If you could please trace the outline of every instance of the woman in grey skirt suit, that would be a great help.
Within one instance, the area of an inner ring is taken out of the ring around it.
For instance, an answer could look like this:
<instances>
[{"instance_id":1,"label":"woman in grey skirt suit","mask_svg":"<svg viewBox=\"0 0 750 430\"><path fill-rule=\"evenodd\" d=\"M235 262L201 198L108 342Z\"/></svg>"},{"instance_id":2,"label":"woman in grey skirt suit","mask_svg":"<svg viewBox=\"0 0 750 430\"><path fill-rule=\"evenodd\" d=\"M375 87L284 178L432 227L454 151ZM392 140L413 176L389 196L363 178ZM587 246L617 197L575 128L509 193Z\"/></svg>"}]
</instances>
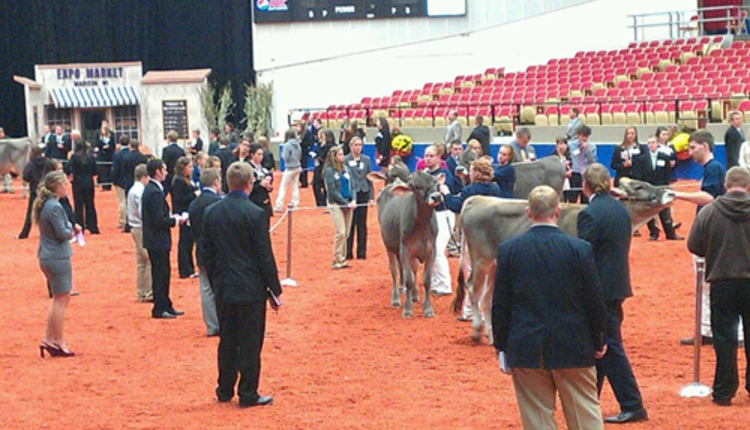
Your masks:
<instances>
[{"instance_id":1,"label":"woman in grey skirt suit","mask_svg":"<svg viewBox=\"0 0 750 430\"><path fill-rule=\"evenodd\" d=\"M70 299L70 294L72 286L72 269L70 260L72 253L69 241L77 232L81 231L80 226L71 224L59 200L67 196L67 180L65 174L59 171L54 171L47 174L38 189L37 196L33 206L33 214L40 231L40 240L38 250L38 256L41 268L46 278L53 297L52 305L48 314L45 338L40 345L40 354L43 358L45 350L51 356L69 357L75 355L72 351L68 350L63 341L64 314Z\"/></svg>"}]
</instances>

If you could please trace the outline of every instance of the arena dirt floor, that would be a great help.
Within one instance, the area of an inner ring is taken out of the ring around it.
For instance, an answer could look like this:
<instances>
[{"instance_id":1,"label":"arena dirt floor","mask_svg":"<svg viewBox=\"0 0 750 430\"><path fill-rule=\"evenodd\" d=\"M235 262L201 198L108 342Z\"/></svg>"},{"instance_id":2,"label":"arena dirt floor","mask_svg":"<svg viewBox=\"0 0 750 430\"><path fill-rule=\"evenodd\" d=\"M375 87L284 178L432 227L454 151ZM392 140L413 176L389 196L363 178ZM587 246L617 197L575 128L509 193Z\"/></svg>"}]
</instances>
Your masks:
<instances>
[{"instance_id":1,"label":"arena dirt floor","mask_svg":"<svg viewBox=\"0 0 750 430\"><path fill-rule=\"evenodd\" d=\"M201 316L197 279L178 280L174 261L171 294L176 307L187 313L175 321L150 319L150 305L135 301L135 276L132 238L116 229L116 193L98 191L96 198L102 235L89 237L86 247L74 246L74 284L80 295L71 299L65 326L66 342L78 355L68 359L40 358L37 346L43 335L46 314L50 303L36 256L38 234L35 228L29 240L14 240L23 222L26 201L15 195L0 195L0 323L5 329L0 355L0 429L240 429L440 429L521 428L510 377L500 374L493 350L484 343L476 346L469 339L469 324L457 322L449 310L451 297L436 298L436 318L424 319L418 306L413 319L402 319L400 310L390 308L390 279L374 209L370 211L367 261L354 260L351 270L331 271L333 225L329 215L318 210L295 213L293 237L293 276L301 286L285 289L283 309L277 314L269 311L260 393L274 396L274 406L242 410L233 404L216 404L215 397L217 338L207 338ZM648 429L740 429L750 427L750 402L742 387L731 408L715 407L709 399L682 399L677 393L692 380L692 348L678 346L679 339L692 334L695 285L691 259L684 242L648 242L645 228L643 237L634 239L631 254L631 275L635 296L625 304L624 338L651 420L625 427ZM286 222L271 235L282 279L286 260ZM675 207L675 219L684 223L680 232L686 237L696 208L680 202ZM715 353L710 347L703 347L701 381L712 384ZM605 387L601 404L604 415L619 413L612 391ZM312 205L312 189L302 189L302 206ZM454 274L459 260L451 259ZM680 185L696 189L695 182ZM741 358L741 379L746 364ZM565 427L561 412L557 420Z\"/></svg>"}]
</instances>

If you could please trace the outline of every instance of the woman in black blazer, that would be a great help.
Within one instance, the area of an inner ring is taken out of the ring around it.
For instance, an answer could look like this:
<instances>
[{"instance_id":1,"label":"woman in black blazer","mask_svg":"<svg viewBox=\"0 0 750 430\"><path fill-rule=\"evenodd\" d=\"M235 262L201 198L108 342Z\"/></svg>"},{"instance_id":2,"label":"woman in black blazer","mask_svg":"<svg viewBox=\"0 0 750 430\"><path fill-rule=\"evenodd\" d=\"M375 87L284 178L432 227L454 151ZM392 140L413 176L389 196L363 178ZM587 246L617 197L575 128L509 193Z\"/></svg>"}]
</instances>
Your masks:
<instances>
[{"instance_id":1,"label":"woman in black blazer","mask_svg":"<svg viewBox=\"0 0 750 430\"><path fill-rule=\"evenodd\" d=\"M97 183L102 184L102 191L109 191L111 188L111 179L110 174L117 141L114 133L110 130L108 120L102 120L100 130L95 139L94 149L96 156L96 160L101 163L98 166L98 174Z\"/></svg>"},{"instance_id":2,"label":"woman in black blazer","mask_svg":"<svg viewBox=\"0 0 750 430\"><path fill-rule=\"evenodd\" d=\"M93 234L99 234L97 215L94 202L95 198L95 191L94 178L97 174L97 167L95 158L88 150L88 145L81 137L74 142L74 153L68 161L65 167L65 173L73 176L72 184L76 221L79 225L88 230Z\"/></svg>"},{"instance_id":3,"label":"woman in black blazer","mask_svg":"<svg viewBox=\"0 0 750 430\"><path fill-rule=\"evenodd\" d=\"M619 186L620 180L624 177L633 178L633 171L634 159L640 156L647 151L638 141L637 128L630 126L626 128L622 143L615 148L611 161L610 166L616 173L614 183L615 187Z\"/></svg>"},{"instance_id":4,"label":"woman in black blazer","mask_svg":"<svg viewBox=\"0 0 750 430\"><path fill-rule=\"evenodd\" d=\"M262 146L257 143L250 144L250 159L249 163L253 169L254 175L254 183L249 199L264 210L269 218L273 216L273 210L270 201L270 194L273 189L273 175L262 163L265 152Z\"/></svg>"},{"instance_id":5,"label":"woman in black blazer","mask_svg":"<svg viewBox=\"0 0 750 430\"><path fill-rule=\"evenodd\" d=\"M325 164L329 150L336 145L335 140L335 136L331 130L320 130L318 133L318 144L317 153L315 159L315 165L312 183L317 207L326 207L327 197L323 175L324 164Z\"/></svg>"},{"instance_id":6,"label":"woman in black blazer","mask_svg":"<svg viewBox=\"0 0 750 430\"><path fill-rule=\"evenodd\" d=\"M193 163L188 157L184 156L178 159L175 166L174 177L171 188L172 206L172 212L179 215L188 212L189 205L196 197L196 191L191 182L191 177L193 169ZM191 227L187 223L180 225L179 229L178 252L178 265L179 277L183 279L194 275L193 248L194 242Z\"/></svg>"}]
</instances>

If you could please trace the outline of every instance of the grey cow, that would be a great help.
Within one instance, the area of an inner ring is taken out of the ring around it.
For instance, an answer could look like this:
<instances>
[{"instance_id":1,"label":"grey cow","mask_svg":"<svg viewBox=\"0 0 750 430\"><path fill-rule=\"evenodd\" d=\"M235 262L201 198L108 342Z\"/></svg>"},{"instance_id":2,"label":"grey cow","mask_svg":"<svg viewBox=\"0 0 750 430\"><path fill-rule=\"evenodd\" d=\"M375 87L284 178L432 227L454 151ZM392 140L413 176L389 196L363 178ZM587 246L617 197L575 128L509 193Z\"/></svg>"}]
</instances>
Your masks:
<instances>
[{"instance_id":1,"label":"grey cow","mask_svg":"<svg viewBox=\"0 0 750 430\"><path fill-rule=\"evenodd\" d=\"M516 173L516 183L514 189L514 197L520 199L526 199L533 188L540 185L549 185L562 197L563 188L565 177L565 167L556 157L545 157L536 161L521 163L513 163Z\"/></svg>"},{"instance_id":2,"label":"grey cow","mask_svg":"<svg viewBox=\"0 0 750 430\"><path fill-rule=\"evenodd\" d=\"M31 138L16 138L12 139L6 139L0 140L0 177L10 172L21 174L28 160L29 153L32 143Z\"/></svg>"},{"instance_id":3,"label":"grey cow","mask_svg":"<svg viewBox=\"0 0 750 430\"><path fill-rule=\"evenodd\" d=\"M438 180L427 172L417 171L410 176L407 182L398 181L385 187L377 199L377 210L382 238L387 252L392 280L392 305L396 307L400 306L400 290L399 276L406 289L403 318L412 317L412 302L418 301L418 292L416 286L416 272L419 262L424 264L423 280L425 291L423 309L425 317L434 317L434 312L430 299L431 273L435 258L435 244L438 228L434 210L443 200L438 188Z\"/></svg>"},{"instance_id":4,"label":"grey cow","mask_svg":"<svg viewBox=\"0 0 750 430\"><path fill-rule=\"evenodd\" d=\"M527 200L502 199L477 195L465 201L461 214L461 227L464 237L460 266L464 269L467 265L472 269L465 286L463 280L463 270L459 271L459 285L451 307L454 313L459 313L467 289L473 310L472 337L477 342L481 337L481 329L484 320L486 334L491 343L493 339L490 314L492 288L494 283L497 250L500 243L521 234L530 228L531 222L525 211ZM622 178L619 188L611 189L611 194L619 198L630 214L632 228L637 229L665 208L674 204L675 193L667 188L656 187L645 182ZM558 227L567 234L577 237L577 222L578 214L587 205L573 204L562 204Z\"/></svg>"}]
</instances>

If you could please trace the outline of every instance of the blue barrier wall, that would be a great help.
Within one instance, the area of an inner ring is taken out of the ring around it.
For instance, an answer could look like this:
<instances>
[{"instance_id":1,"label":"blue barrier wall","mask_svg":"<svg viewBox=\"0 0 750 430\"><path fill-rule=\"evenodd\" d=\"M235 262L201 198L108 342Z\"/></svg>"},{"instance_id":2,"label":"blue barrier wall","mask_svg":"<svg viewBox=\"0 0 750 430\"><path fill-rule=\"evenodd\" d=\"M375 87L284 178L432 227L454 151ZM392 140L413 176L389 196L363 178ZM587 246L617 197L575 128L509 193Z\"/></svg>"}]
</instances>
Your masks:
<instances>
[{"instance_id":1,"label":"blue barrier wall","mask_svg":"<svg viewBox=\"0 0 750 430\"><path fill-rule=\"evenodd\" d=\"M686 179L699 180L702 175L702 167L691 159L678 162L674 172L674 179ZM611 158L617 144L596 144L597 148L597 157L599 161L610 169L610 174L614 176L614 172L610 167ZM414 143L412 154L405 160L407 165L413 171L418 160L423 157L424 151L431 143ZM535 142L532 144L540 158L554 153L555 143L539 143ZM726 165L726 158L723 144L715 146L715 156L722 164ZM374 160L375 156L375 148L374 144L365 144L363 152ZM500 145L492 144L491 149L493 160L496 160L498 150ZM379 167L373 165L373 170L379 170ZM313 165L311 160L309 166L311 169Z\"/></svg>"}]
</instances>

